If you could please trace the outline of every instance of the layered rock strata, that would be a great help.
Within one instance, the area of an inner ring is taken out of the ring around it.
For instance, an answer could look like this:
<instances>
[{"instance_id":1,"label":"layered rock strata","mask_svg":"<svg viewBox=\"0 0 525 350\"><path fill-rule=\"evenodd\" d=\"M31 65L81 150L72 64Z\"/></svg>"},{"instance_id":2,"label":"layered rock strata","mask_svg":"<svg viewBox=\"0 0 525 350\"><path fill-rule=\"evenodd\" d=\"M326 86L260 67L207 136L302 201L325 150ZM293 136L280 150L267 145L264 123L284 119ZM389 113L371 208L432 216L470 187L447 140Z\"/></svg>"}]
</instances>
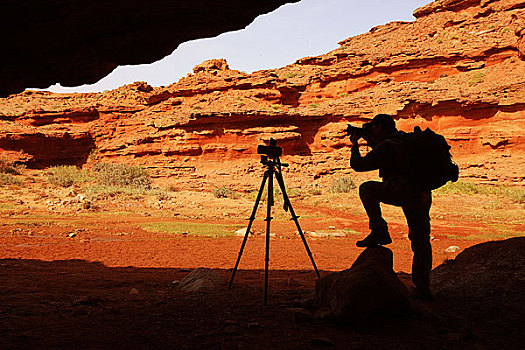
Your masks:
<instances>
[{"instance_id":1,"label":"layered rock strata","mask_svg":"<svg viewBox=\"0 0 525 350\"><path fill-rule=\"evenodd\" d=\"M153 175L194 187L223 184L225 178L234 179L238 187L254 188L253 176L260 176L256 146L273 137L284 150L283 160L291 163L288 171L298 186L309 186L332 175L348 174L349 143L344 131L348 122L358 125L379 113L389 113L395 117L400 129L408 131L417 125L431 128L449 140L454 158L460 166L462 179L469 181L522 183L525 175L525 58L523 48L525 1L511 0L489 1L443 0L433 2L414 11L414 22L394 22L373 28L369 32L342 41L339 48L324 55L304 58L283 68L246 73L230 69L224 60L210 60L194 68L194 72L167 87L153 87L140 82L102 93L80 94L57 94L29 91L0 100L0 147L10 156L37 167L66 163L90 166L93 162L120 162L141 165L149 169ZM41 147L25 147L40 141Z\"/></svg>"}]
</instances>

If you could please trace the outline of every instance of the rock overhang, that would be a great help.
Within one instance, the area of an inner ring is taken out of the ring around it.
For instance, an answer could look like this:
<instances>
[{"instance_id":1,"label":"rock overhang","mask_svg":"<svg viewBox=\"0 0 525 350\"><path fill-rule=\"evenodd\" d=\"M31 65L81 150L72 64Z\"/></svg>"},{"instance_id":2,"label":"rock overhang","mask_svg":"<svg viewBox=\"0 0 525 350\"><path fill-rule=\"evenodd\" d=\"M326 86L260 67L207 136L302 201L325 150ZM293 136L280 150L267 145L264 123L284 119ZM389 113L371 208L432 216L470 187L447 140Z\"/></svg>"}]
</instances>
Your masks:
<instances>
[{"instance_id":1,"label":"rock overhang","mask_svg":"<svg viewBox=\"0 0 525 350\"><path fill-rule=\"evenodd\" d=\"M146 2L139 0L94 0L90 1L74 0L25 1L9 0L2 2L0 13L0 26L4 35L2 47L4 54L0 56L0 97L20 92L27 88L46 88L56 83L66 86L75 86L97 82L120 65L151 63L168 55L176 49L178 45L189 40L215 36L228 31L243 29L259 15L270 12L284 4L300 0L277 0L255 1L226 0L218 2L202 0L185 1L155 0Z\"/></svg>"}]
</instances>

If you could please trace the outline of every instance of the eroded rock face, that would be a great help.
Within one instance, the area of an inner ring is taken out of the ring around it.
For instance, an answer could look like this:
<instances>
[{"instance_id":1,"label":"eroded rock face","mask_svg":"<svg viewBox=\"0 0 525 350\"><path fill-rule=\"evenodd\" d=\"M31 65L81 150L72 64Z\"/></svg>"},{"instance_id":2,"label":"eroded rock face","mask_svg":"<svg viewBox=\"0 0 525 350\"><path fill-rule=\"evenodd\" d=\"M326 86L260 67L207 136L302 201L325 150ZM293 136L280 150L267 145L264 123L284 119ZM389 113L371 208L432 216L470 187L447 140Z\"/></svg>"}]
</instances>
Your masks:
<instances>
[{"instance_id":1,"label":"eroded rock face","mask_svg":"<svg viewBox=\"0 0 525 350\"><path fill-rule=\"evenodd\" d=\"M194 39L212 37L228 31L244 28L259 15L270 12L284 4L299 1L295 0L244 1L228 0L217 2L201 0L184 1L156 0L147 2L138 0L90 0L49 0L44 2L35 0L2 0L0 15L0 27L5 34L2 43L3 53L0 57L0 97L32 87L45 88L58 82L65 86L76 86L95 82L108 74L119 65L152 63L170 54L179 44Z\"/></svg>"},{"instance_id":2,"label":"eroded rock face","mask_svg":"<svg viewBox=\"0 0 525 350\"><path fill-rule=\"evenodd\" d=\"M341 41L338 49L321 56L304 58L289 66L248 74L230 69L224 60L211 60L197 66L193 73L166 87L151 87L142 81L103 93L75 94L56 94L29 91L0 100L0 147L19 156L20 161L33 159L33 165L46 164L38 159L50 159L44 146L37 150L24 148L23 143L12 144L9 134L38 135L41 139L62 133L79 139L88 134L93 142L87 159L85 148L68 147L53 157L55 164L66 163L73 159L88 166L96 162L121 162L145 166L156 177L167 178L187 188L220 185L228 178L240 189L252 190L258 186L262 168L258 163L257 145L273 137L284 150L283 160L291 163L287 171L294 179L294 185L308 187L331 176L348 174L349 142L344 132L348 122L359 124L370 119L377 113L388 113L394 116L400 129L408 132L415 126L429 127L448 138L463 181L523 182L525 171L525 62L523 58L523 20L525 13L525 0L476 1L435 1L415 12L417 20L409 23L395 22L373 28L367 33Z\"/></svg>"}]
</instances>

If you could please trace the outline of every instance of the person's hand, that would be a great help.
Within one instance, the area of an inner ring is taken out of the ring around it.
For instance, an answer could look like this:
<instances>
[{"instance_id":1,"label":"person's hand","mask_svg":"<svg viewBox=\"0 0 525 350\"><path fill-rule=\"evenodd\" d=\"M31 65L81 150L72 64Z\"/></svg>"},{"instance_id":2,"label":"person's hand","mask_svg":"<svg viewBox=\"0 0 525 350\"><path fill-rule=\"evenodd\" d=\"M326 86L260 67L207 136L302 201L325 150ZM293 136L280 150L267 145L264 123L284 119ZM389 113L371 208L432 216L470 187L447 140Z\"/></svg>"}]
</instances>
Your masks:
<instances>
[{"instance_id":1,"label":"person's hand","mask_svg":"<svg viewBox=\"0 0 525 350\"><path fill-rule=\"evenodd\" d=\"M352 134L350 137L350 142L352 143L352 147L357 146L358 144L358 142L360 138L360 136L355 134Z\"/></svg>"}]
</instances>

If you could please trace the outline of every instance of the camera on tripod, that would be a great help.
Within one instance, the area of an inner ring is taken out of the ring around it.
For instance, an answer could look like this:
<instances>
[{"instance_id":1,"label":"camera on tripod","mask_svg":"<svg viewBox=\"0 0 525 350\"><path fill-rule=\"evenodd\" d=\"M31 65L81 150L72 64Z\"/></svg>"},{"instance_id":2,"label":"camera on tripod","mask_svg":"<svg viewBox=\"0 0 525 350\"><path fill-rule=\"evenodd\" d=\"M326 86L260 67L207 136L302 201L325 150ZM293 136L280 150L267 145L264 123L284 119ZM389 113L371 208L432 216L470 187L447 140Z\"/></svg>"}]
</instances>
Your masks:
<instances>
[{"instance_id":1,"label":"camera on tripod","mask_svg":"<svg viewBox=\"0 0 525 350\"><path fill-rule=\"evenodd\" d=\"M257 153L261 155L265 155L269 157L270 158L276 158L281 156L282 154L282 148L278 146L277 147L277 142L274 138L270 138L269 143L269 145L258 145L257 149Z\"/></svg>"},{"instance_id":2,"label":"camera on tripod","mask_svg":"<svg viewBox=\"0 0 525 350\"><path fill-rule=\"evenodd\" d=\"M271 137L268 145L258 145L257 149L257 153L261 155L261 162L266 168L263 177L262 183L256 198L254 206L241 246L231 277L229 284L229 288L231 288L235 275L255 217L259 203L262 197L266 183L268 185L266 193L267 195L266 205L267 203L266 232L265 274L264 297L264 305L267 305L269 258L270 230L270 224L273 218L271 215L271 209L274 204L274 177L280 189L284 204L283 209L287 212L289 211L296 225L298 233L302 240L314 268L317 278L320 278L320 274L308 245L306 239L298 221L299 216L296 215L285 188L284 180L282 174L282 167L288 167L287 163L281 163L280 158L283 152L282 148L277 146L277 141Z\"/></svg>"},{"instance_id":3,"label":"camera on tripod","mask_svg":"<svg viewBox=\"0 0 525 350\"><path fill-rule=\"evenodd\" d=\"M365 123L360 127L356 127L349 124L347 126L346 132L350 137L354 136L358 139L362 138L366 141L369 141L371 137L372 131L372 123L368 122L369 123Z\"/></svg>"}]
</instances>

